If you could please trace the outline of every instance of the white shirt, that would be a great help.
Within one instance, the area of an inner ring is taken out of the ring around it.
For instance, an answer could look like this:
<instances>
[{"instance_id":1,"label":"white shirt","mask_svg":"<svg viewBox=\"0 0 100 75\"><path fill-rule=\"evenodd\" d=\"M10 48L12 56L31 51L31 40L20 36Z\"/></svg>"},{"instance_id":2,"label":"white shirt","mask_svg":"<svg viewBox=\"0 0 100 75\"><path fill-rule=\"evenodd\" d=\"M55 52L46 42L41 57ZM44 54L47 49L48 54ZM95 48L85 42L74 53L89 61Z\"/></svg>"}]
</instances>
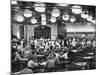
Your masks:
<instances>
[{"instance_id":1,"label":"white shirt","mask_svg":"<svg viewBox=\"0 0 100 75\"><path fill-rule=\"evenodd\" d=\"M38 64L31 60L28 62L28 67L34 68L34 67L38 66Z\"/></svg>"},{"instance_id":2,"label":"white shirt","mask_svg":"<svg viewBox=\"0 0 100 75\"><path fill-rule=\"evenodd\" d=\"M87 44L91 44L91 41L87 41Z\"/></svg>"},{"instance_id":3,"label":"white shirt","mask_svg":"<svg viewBox=\"0 0 100 75\"><path fill-rule=\"evenodd\" d=\"M38 45L38 41L36 40L34 40L35 45Z\"/></svg>"},{"instance_id":4,"label":"white shirt","mask_svg":"<svg viewBox=\"0 0 100 75\"><path fill-rule=\"evenodd\" d=\"M74 41L72 41L72 46L76 46L76 42Z\"/></svg>"},{"instance_id":5,"label":"white shirt","mask_svg":"<svg viewBox=\"0 0 100 75\"><path fill-rule=\"evenodd\" d=\"M56 57L54 57L58 59L60 56L58 53L55 53L55 54Z\"/></svg>"},{"instance_id":6,"label":"white shirt","mask_svg":"<svg viewBox=\"0 0 100 75\"><path fill-rule=\"evenodd\" d=\"M81 42L82 45L85 45L85 42Z\"/></svg>"},{"instance_id":7,"label":"white shirt","mask_svg":"<svg viewBox=\"0 0 100 75\"><path fill-rule=\"evenodd\" d=\"M63 59L68 59L68 53L63 54L61 57L65 58Z\"/></svg>"},{"instance_id":8,"label":"white shirt","mask_svg":"<svg viewBox=\"0 0 100 75\"><path fill-rule=\"evenodd\" d=\"M92 45L93 43L93 47L96 47L96 41L93 41Z\"/></svg>"}]
</instances>

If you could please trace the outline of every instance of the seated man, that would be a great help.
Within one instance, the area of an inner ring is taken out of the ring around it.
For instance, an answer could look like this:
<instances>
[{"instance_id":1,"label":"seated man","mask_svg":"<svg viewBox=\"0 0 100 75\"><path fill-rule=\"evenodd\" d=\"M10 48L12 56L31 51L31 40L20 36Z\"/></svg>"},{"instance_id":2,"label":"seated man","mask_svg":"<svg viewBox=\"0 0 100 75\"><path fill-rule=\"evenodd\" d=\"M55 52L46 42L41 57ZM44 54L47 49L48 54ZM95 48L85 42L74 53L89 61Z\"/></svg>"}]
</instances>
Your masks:
<instances>
[{"instance_id":1,"label":"seated man","mask_svg":"<svg viewBox=\"0 0 100 75\"><path fill-rule=\"evenodd\" d=\"M28 68L32 68L33 69L37 67L38 67L38 63L34 62L36 61L30 60L28 62Z\"/></svg>"},{"instance_id":2,"label":"seated man","mask_svg":"<svg viewBox=\"0 0 100 75\"><path fill-rule=\"evenodd\" d=\"M34 70L34 68L38 66L38 65L35 61L31 60L34 58L30 58L28 61L27 66L26 64L26 68L25 68L19 72L12 73L17 75L18 74L32 74Z\"/></svg>"},{"instance_id":3,"label":"seated man","mask_svg":"<svg viewBox=\"0 0 100 75\"><path fill-rule=\"evenodd\" d=\"M68 53L67 52L65 53L61 56L59 57L66 59L64 60L68 59Z\"/></svg>"},{"instance_id":4,"label":"seated man","mask_svg":"<svg viewBox=\"0 0 100 75\"><path fill-rule=\"evenodd\" d=\"M47 58L46 65L46 71L49 72L53 71L55 66L55 60L53 56L51 55Z\"/></svg>"},{"instance_id":5,"label":"seated man","mask_svg":"<svg viewBox=\"0 0 100 75\"><path fill-rule=\"evenodd\" d=\"M15 60L13 61L27 61L29 59L25 58L22 58L20 54L16 51L15 53L16 57L15 55Z\"/></svg>"},{"instance_id":6,"label":"seated man","mask_svg":"<svg viewBox=\"0 0 100 75\"><path fill-rule=\"evenodd\" d=\"M59 59L60 55L58 53L54 53L55 55L56 64L60 64L60 60Z\"/></svg>"},{"instance_id":7,"label":"seated man","mask_svg":"<svg viewBox=\"0 0 100 75\"><path fill-rule=\"evenodd\" d=\"M29 61L28 59L27 67L33 71L34 73L38 68L39 66L37 62L37 58L34 54L32 57L30 57Z\"/></svg>"}]
</instances>

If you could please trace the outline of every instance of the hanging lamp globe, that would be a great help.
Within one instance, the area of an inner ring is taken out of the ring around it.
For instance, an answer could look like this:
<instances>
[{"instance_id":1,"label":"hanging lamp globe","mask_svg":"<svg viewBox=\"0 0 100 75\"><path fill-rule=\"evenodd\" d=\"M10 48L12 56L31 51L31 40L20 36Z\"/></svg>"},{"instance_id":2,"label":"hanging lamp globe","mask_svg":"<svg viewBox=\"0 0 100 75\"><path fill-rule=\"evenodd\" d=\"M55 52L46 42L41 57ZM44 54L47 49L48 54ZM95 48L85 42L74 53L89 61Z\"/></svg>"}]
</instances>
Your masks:
<instances>
[{"instance_id":1,"label":"hanging lamp globe","mask_svg":"<svg viewBox=\"0 0 100 75\"><path fill-rule=\"evenodd\" d=\"M62 17L62 18L64 21L68 21L69 19L69 15L68 14L64 14Z\"/></svg>"},{"instance_id":2,"label":"hanging lamp globe","mask_svg":"<svg viewBox=\"0 0 100 75\"><path fill-rule=\"evenodd\" d=\"M76 21L76 18L75 17L71 17L70 19L70 23L71 21L72 23Z\"/></svg>"},{"instance_id":3,"label":"hanging lamp globe","mask_svg":"<svg viewBox=\"0 0 100 75\"><path fill-rule=\"evenodd\" d=\"M45 4L39 3L35 3L37 4L34 4L35 11L40 12L45 12L46 8L45 9Z\"/></svg>"},{"instance_id":4,"label":"hanging lamp globe","mask_svg":"<svg viewBox=\"0 0 100 75\"><path fill-rule=\"evenodd\" d=\"M27 9L23 12L23 15L28 18L31 17L32 17L32 11L31 11Z\"/></svg>"},{"instance_id":5,"label":"hanging lamp globe","mask_svg":"<svg viewBox=\"0 0 100 75\"><path fill-rule=\"evenodd\" d=\"M37 23L37 19L33 18L32 17L31 22L32 24L36 24Z\"/></svg>"},{"instance_id":6,"label":"hanging lamp globe","mask_svg":"<svg viewBox=\"0 0 100 75\"><path fill-rule=\"evenodd\" d=\"M82 10L81 6L72 6L72 13L77 14L81 14Z\"/></svg>"},{"instance_id":7,"label":"hanging lamp globe","mask_svg":"<svg viewBox=\"0 0 100 75\"><path fill-rule=\"evenodd\" d=\"M18 22L23 22L24 21L24 17L20 14L16 14L14 17L14 19Z\"/></svg>"},{"instance_id":8,"label":"hanging lamp globe","mask_svg":"<svg viewBox=\"0 0 100 75\"><path fill-rule=\"evenodd\" d=\"M52 16L50 20L53 24L54 23L56 22L56 17L54 17Z\"/></svg>"}]
</instances>

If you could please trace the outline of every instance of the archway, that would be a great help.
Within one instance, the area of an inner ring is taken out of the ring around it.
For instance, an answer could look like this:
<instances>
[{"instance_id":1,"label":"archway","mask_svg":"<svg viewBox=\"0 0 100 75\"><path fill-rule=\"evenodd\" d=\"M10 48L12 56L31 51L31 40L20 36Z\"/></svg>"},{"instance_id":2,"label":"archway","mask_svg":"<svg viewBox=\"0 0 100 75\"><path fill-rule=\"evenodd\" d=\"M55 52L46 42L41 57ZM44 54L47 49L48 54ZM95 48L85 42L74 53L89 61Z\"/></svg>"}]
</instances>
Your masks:
<instances>
[{"instance_id":1,"label":"archway","mask_svg":"<svg viewBox=\"0 0 100 75\"><path fill-rule=\"evenodd\" d=\"M40 37L45 38L51 38L51 28L47 26L39 26L35 28L34 31L34 38L42 38Z\"/></svg>"}]
</instances>

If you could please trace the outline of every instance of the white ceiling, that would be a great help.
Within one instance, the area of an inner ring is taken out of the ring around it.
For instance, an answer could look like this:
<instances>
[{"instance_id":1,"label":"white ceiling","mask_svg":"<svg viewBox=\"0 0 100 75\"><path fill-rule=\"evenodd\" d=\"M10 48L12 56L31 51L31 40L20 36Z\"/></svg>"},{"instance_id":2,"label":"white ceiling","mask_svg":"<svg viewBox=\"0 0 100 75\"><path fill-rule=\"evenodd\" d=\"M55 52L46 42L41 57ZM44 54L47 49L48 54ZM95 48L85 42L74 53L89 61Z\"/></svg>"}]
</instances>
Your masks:
<instances>
[{"instance_id":1,"label":"white ceiling","mask_svg":"<svg viewBox=\"0 0 100 75\"><path fill-rule=\"evenodd\" d=\"M57 3L63 3L76 4L89 5L96 5L96 0L17 0L20 1L31 1L35 2L33 1L38 2L44 2Z\"/></svg>"}]
</instances>

